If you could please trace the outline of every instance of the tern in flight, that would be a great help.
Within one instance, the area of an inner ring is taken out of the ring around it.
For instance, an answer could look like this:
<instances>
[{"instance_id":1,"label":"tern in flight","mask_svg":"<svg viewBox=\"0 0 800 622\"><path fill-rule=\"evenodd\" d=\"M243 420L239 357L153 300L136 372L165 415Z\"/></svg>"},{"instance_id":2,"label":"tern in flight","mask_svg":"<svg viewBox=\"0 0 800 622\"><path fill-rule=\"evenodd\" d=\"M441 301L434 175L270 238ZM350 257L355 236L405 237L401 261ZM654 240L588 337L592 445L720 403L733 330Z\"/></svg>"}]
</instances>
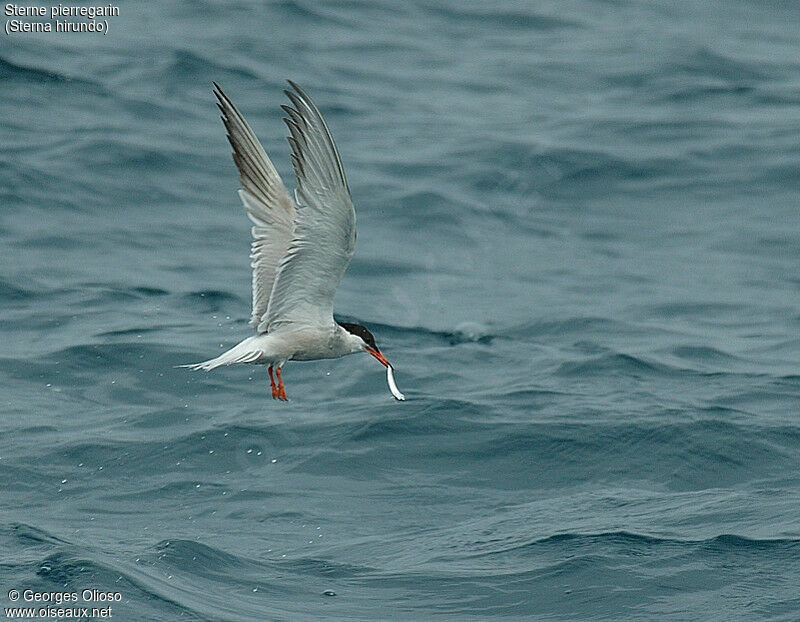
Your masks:
<instances>
[{"instance_id":1,"label":"tern in flight","mask_svg":"<svg viewBox=\"0 0 800 622\"><path fill-rule=\"evenodd\" d=\"M268 365L272 397L287 400L281 374L282 366L289 360L301 361L334 358L365 351L385 365L390 390L396 399L404 400L394 381L391 364L377 347L373 335L362 325L334 321L333 303L336 290L353 256L356 240L355 211L339 154L326 123L313 101L296 83L289 81L292 90L284 91L292 104L281 106L289 117L284 119L290 133L291 160L296 178L295 201L291 197L259 141L241 114L217 83L213 84L242 188L238 192L253 225L251 246L253 303L250 324L257 332L216 358L183 367L207 371L225 365L243 363Z\"/></svg>"}]
</instances>

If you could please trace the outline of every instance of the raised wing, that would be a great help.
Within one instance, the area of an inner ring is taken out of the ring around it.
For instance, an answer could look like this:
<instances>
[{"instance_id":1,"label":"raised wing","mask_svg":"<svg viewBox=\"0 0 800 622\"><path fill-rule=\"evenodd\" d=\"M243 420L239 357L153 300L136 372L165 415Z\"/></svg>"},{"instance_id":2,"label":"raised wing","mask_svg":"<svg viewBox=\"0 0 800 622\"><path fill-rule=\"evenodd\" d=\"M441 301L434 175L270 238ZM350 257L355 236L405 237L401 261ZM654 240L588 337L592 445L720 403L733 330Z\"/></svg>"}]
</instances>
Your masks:
<instances>
[{"instance_id":1,"label":"raised wing","mask_svg":"<svg viewBox=\"0 0 800 622\"><path fill-rule=\"evenodd\" d=\"M296 197L299 204L292 242L279 266L266 316L267 329L272 330L277 324L294 323L318 326L325 326L333 322L333 301L337 287L353 255L356 239L355 212L339 155L329 130L322 116L308 95L296 84L289 81L293 91L285 91L293 106L282 106L290 118L284 119L291 134L288 140L292 149L291 157L297 181Z\"/></svg>"},{"instance_id":2,"label":"raised wing","mask_svg":"<svg viewBox=\"0 0 800 622\"><path fill-rule=\"evenodd\" d=\"M233 149L233 158L239 173L239 179L242 186L239 195L254 226L252 230L253 241L251 246L253 299L252 314L250 324L260 332L265 332L266 325L264 321L279 263L288 250L293 237L293 230L296 213L295 205L278 174L259 141L241 114L218 84L214 83L216 96L229 141Z\"/></svg>"}]
</instances>

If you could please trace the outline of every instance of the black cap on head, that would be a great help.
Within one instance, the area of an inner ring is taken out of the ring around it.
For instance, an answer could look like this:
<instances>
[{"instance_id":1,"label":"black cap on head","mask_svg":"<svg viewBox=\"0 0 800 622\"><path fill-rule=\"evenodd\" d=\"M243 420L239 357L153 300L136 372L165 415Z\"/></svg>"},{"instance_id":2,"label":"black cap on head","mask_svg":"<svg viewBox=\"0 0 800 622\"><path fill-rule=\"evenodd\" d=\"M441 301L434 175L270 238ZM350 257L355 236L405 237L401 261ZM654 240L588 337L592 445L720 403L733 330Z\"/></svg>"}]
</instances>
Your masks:
<instances>
[{"instance_id":1,"label":"black cap on head","mask_svg":"<svg viewBox=\"0 0 800 622\"><path fill-rule=\"evenodd\" d=\"M373 336L368 329L361 325L350 323L340 322L336 322L348 332L360 337L370 348L378 350Z\"/></svg>"}]
</instances>

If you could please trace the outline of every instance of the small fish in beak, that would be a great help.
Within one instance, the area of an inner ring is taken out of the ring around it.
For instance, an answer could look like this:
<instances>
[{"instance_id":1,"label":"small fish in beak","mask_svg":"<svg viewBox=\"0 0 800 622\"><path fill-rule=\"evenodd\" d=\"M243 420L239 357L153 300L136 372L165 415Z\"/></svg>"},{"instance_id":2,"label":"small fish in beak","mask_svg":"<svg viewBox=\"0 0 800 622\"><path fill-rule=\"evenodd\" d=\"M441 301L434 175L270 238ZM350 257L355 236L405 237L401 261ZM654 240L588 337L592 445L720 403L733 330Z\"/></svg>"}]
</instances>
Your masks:
<instances>
[{"instance_id":1,"label":"small fish in beak","mask_svg":"<svg viewBox=\"0 0 800 622\"><path fill-rule=\"evenodd\" d=\"M366 351L384 365L387 370L387 381L391 392L395 399L399 401L404 401L405 399L404 395L400 392L395 382L393 372L393 367L382 353L376 348L367 347Z\"/></svg>"},{"instance_id":2,"label":"small fish in beak","mask_svg":"<svg viewBox=\"0 0 800 622\"><path fill-rule=\"evenodd\" d=\"M395 382L393 372L393 368L390 364L387 367L387 380L390 390L397 401L404 401L405 399L404 395L399 391Z\"/></svg>"}]
</instances>

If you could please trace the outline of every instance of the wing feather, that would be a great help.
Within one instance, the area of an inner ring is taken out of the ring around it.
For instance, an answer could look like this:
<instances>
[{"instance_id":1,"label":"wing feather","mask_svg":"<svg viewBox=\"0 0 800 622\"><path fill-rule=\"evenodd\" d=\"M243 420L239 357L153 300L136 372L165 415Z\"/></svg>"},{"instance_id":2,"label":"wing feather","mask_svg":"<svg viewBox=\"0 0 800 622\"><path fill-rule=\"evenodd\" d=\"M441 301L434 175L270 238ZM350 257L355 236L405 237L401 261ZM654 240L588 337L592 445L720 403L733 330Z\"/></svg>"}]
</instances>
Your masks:
<instances>
[{"instance_id":1,"label":"wing feather","mask_svg":"<svg viewBox=\"0 0 800 622\"><path fill-rule=\"evenodd\" d=\"M214 83L216 96L229 141L233 150L233 159L238 170L241 187L239 195L251 221L254 225L251 230L253 239L251 247L253 298L252 314L250 324L260 332L265 332L266 328L264 321L275 280L277 268L292 242L296 211L295 204L258 139L242 115L218 84Z\"/></svg>"},{"instance_id":2,"label":"wing feather","mask_svg":"<svg viewBox=\"0 0 800 622\"><path fill-rule=\"evenodd\" d=\"M297 182L296 198L299 205L291 244L279 265L265 320L262 324L266 330L283 323L300 323L324 327L333 322L333 302L336 290L351 260L355 247L356 236L355 213L340 157L327 125L311 98L296 84L289 81L292 91L284 91L293 106L282 106L289 118L284 119L290 132L288 139L292 151L291 158Z\"/></svg>"}]
</instances>

